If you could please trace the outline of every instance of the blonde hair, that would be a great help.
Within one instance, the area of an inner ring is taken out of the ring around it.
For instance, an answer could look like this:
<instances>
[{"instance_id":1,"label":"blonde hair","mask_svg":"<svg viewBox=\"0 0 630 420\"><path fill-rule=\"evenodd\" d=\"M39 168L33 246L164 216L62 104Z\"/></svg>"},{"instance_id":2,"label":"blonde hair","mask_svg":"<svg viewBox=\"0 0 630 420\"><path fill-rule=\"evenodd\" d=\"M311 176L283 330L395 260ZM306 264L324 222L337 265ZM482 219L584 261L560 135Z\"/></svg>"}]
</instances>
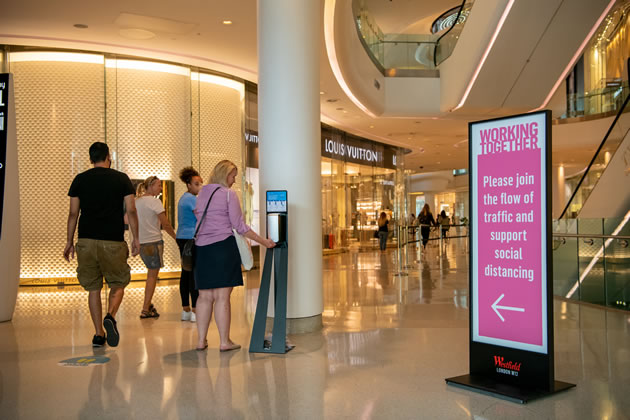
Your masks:
<instances>
[{"instance_id":1,"label":"blonde hair","mask_svg":"<svg viewBox=\"0 0 630 420\"><path fill-rule=\"evenodd\" d=\"M237 166L232 162L228 160L222 160L217 164L210 175L209 180L209 184L219 184L228 187L227 182L227 177L233 170L237 170Z\"/></svg>"},{"instance_id":2,"label":"blonde hair","mask_svg":"<svg viewBox=\"0 0 630 420\"><path fill-rule=\"evenodd\" d=\"M138 197L140 197L144 195L146 191L151 185L155 180L159 180L160 179L156 176L151 176L147 178L137 186L136 195Z\"/></svg>"}]
</instances>

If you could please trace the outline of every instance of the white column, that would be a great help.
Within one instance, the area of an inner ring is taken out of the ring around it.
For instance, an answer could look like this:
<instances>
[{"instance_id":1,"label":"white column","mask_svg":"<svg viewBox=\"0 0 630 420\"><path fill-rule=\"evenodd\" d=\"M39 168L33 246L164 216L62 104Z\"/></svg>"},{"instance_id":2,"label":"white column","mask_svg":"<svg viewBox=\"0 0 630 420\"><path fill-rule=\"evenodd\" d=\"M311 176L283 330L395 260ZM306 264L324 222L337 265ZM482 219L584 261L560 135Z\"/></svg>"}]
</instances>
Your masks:
<instances>
[{"instance_id":1,"label":"white column","mask_svg":"<svg viewBox=\"0 0 630 420\"><path fill-rule=\"evenodd\" d=\"M266 190L288 190L288 241L289 245L288 298L287 318L291 319L316 317L320 320L323 308L322 271L321 156L319 86L321 11L321 2L310 0L258 0L258 49L259 153L261 209L265 209L264 198ZM266 220L262 220L263 232Z\"/></svg>"},{"instance_id":2,"label":"white column","mask_svg":"<svg viewBox=\"0 0 630 420\"><path fill-rule=\"evenodd\" d=\"M0 237L0 322L11 320L14 311L19 283L20 263L20 246L21 242L20 231L18 164L15 110L13 90L13 75L9 75L8 84L2 91L0 98L1 109L6 110L5 118L0 118L0 142L4 141L4 137L6 133L6 161L0 169L0 173L4 172L3 204L2 215L0 219L1 228ZM5 147L1 143L0 147Z\"/></svg>"}]
</instances>

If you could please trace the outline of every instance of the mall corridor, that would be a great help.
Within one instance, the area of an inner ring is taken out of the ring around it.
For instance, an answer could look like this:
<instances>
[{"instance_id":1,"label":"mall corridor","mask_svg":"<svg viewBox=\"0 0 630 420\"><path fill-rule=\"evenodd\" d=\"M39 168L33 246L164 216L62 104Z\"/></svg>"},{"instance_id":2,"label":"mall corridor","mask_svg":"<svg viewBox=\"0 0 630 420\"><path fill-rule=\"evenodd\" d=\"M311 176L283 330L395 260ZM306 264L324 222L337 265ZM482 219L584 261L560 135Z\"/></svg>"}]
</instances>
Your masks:
<instances>
[{"instance_id":1,"label":"mall corridor","mask_svg":"<svg viewBox=\"0 0 630 420\"><path fill-rule=\"evenodd\" d=\"M630 313L559 300L554 300L556 379L577 384L577 388L523 405L446 385L444 378L468 372L468 256L464 239L450 239L441 257L437 243L430 244L424 256L410 253L408 276L398 276L395 250L352 252L324 257L324 330L290 337L296 348L285 355L250 354L247 349L258 291L258 270L248 273L245 287L237 288L233 296L232 338L244 347L237 352L219 353L217 327L211 323L208 351L195 352L196 324L181 321L177 281L161 281L153 301L163 315L158 319L138 320L143 293L141 283L131 283L118 316L122 343L116 348L92 349L90 342L93 333L84 291L70 286L63 289L21 287L13 322L0 323L0 419L67 418L96 419L342 419L625 419L630 417ZM104 364L81 367L60 366L59 362L75 357L93 358L99 355L111 359Z\"/></svg>"}]
</instances>

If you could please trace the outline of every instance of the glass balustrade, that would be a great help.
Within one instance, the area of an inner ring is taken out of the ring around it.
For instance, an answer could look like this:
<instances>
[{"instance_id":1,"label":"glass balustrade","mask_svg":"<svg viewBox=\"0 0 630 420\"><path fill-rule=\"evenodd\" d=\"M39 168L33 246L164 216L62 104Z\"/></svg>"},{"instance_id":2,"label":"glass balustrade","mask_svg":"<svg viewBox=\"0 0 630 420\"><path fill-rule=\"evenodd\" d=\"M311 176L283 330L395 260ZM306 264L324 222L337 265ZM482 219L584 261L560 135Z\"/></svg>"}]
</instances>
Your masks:
<instances>
[{"instance_id":1,"label":"glass balustrade","mask_svg":"<svg viewBox=\"0 0 630 420\"><path fill-rule=\"evenodd\" d=\"M622 81L599 89L595 89L582 95L574 94L567 95L567 112L559 119L582 117L587 116L604 114L617 112L623 104L630 91L628 81Z\"/></svg>"},{"instance_id":2,"label":"glass balustrade","mask_svg":"<svg viewBox=\"0 0 630 420\"><path fill-rule=\"evenodd\" d=\"M630 211L622 218L596 219L576 219L554 220L553 225L553 287L554 295L569 299L621 309L630 310L630 222Z\"/></svg>"},{"instance_id":3,"label":"glass balustrade","mask_svg":"<svg viewBox=\"0 0 630 420\"><path fill-rule=\"evenodd\" d=\"M472 6L473 2L467 3L462 11L450 19L445 19L440 26L440 31L433 34L391 34L383 32L366 6L364 0L353 0L352 7L359 36L369 56L382 73L388 76L399 76L410 75L402 70L434 70L437 66L451 55Z\"/></svg>"}]
</instances>

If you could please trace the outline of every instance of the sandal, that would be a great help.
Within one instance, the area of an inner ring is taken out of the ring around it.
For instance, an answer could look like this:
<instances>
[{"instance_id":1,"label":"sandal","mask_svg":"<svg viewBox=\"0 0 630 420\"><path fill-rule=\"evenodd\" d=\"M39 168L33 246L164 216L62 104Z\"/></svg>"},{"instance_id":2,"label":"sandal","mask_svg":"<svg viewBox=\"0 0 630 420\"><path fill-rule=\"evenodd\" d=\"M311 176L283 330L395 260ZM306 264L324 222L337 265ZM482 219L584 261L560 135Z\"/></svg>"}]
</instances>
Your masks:
<instances>
[{"instance_id":1,"label":"sandal","mask_svg":"<svg viewBox=\"0 0 630 420\"><path fill-rule=\"evenodd\" d=\"M206 339L204 347L199 348L198 346L195 350L198 351L203 351L207 349L208 347L208 343Z\"/></svg>"},{"instance_id":2,"label":"sandal","mask_svg":"<svg viewBox=\"0 0 630 420\"><path fill-rule=\"evenodd\" d=\"M150 311L151 310L147 311L143 310L140 315L141 320L142 319L153 318L158 318L159 316L160 315L156 312Z\"/></svg>"},{"instance_id":3,"label":"sandal","mask_svg":"<svg viewBox=\"0 0 630 420\"><path fill-rule=\"evenodd\" d=\"M150 304L149 308L149 312L151 312L155 317L159 317L160 315L157 311L154 305L152 304Z\"/></svg>"}]
</instances>

